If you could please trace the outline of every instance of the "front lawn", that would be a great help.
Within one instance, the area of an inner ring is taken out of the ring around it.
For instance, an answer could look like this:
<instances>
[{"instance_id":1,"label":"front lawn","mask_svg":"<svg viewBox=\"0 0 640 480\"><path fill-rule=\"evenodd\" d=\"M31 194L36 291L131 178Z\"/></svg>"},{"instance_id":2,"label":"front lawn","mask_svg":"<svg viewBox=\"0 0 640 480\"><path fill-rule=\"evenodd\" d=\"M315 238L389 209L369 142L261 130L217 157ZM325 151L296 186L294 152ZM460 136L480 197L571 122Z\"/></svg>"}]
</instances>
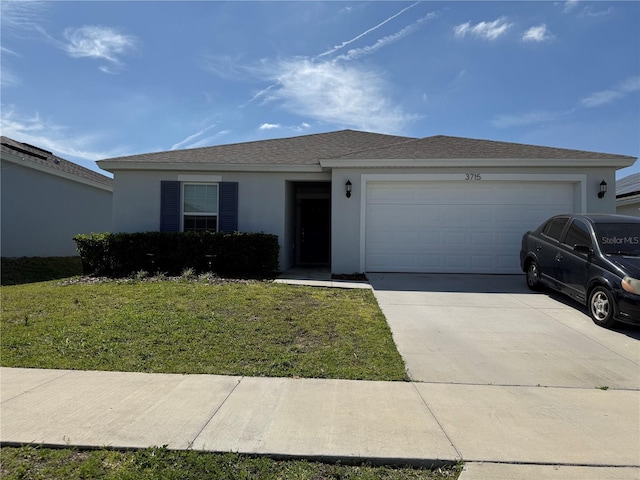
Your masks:
<instances>
[{"instance_id":1,"label":"front lawn","mask_svg":"<svg viewBox=\"0 0 640 480\"><path fill-rule=\"evenodd\" d=\"M56 281L1 287L2 312L1 366L21 367L173 373L381 380L408 381L403 362L394 344L386 321L370 291L296 286L257 281L230 282L203 278L153 281L60 282Z\"/></svg>"}]
</instances>

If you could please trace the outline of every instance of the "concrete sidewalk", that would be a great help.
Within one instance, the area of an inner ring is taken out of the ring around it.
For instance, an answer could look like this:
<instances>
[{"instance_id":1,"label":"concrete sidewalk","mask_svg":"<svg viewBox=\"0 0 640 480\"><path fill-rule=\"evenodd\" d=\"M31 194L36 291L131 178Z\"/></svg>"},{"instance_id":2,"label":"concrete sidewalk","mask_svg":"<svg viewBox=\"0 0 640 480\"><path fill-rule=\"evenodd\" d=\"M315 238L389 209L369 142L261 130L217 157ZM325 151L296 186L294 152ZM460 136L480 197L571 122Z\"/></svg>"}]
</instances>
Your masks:
<instances>
[{"instance_id":1,"label":"concrete sidewalk","mask_svg":"<svg viewBox=\"0 0 640 480\"><path fill-rule=\"evenodd\" d=\"M132 448L165 445L172 449L186 449L333 460L423 465L468 461L461 480L487 478L640 479L640 397L638 391L472 385L244 377L0 368L1 442L5 445L29 443L60 446Z\"/></svg>"}]
</instances>

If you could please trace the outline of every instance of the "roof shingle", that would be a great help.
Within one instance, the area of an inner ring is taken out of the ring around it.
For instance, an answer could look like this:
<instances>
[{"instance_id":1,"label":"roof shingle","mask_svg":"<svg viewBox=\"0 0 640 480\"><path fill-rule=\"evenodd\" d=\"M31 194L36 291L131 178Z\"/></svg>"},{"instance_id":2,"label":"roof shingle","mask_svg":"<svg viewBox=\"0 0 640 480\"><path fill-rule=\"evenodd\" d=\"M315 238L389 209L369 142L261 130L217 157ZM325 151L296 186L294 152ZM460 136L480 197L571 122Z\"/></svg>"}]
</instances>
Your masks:
<instances>
[{"instance_id":1,"label":"roof shingle","mask_svg":"<svg viewBox=\"0 0 640 480\"><path fill-rule=\"evenodd\" d=\"M22 143L5 136L1 136L0 147L3 152L10 153L23 159L27 164L31 163L43 166L53 171L70 175L102 185L112 188L113 184L113 180L106 176L57 156L48 151L42 149L28 144Z\"/></svg>"}]
</instances>

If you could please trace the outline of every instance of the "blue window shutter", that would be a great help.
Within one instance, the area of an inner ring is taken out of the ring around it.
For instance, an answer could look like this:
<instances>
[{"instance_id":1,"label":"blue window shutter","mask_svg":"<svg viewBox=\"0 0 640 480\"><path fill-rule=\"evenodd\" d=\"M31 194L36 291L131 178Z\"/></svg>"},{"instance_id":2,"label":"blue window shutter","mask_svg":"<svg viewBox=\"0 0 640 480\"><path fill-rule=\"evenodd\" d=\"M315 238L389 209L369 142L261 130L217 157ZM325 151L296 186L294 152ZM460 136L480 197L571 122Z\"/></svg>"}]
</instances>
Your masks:
<instances>
[{"instance_id":1,"label":"blue window shutter","mask_svg":"<svg viewBox=\"0 0 640 480\"><path fill-rule=\"evenodd\" d=\"M161 181L161 205L160 232L178 232L180 228L180 181Z\"/></svg>"},{"instance_id":2,"label":"blue window shutter","mask_svg":"<svg viewBox=\"0 0 640 480\"><path fill-rule=\"evenodd\" d=\"M238 230L238 182L221 182L219 185L219 232L233 232Z\"/></svg>"}]
</instances>

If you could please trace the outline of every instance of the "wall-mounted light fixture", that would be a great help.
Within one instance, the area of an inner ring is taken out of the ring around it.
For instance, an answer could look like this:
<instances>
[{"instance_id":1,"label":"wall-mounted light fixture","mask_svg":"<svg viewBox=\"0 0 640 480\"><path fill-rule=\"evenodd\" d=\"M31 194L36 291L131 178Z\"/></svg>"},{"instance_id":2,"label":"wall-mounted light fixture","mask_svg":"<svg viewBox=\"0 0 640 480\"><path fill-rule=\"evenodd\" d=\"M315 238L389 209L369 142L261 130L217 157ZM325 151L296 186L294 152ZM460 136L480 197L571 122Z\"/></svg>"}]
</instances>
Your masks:
<instances>
[{"instance_id":1,"label":"wall-mounted light fixture","mask_svg":"<svg viewBox=\"0 0 640 480\"><path fill-rule=\"evenodd\" d=\"M599 191L598 196L599 198L603 198L604 197L606 192L607 192L607 184L605 180L602 180L602 181L599 186Z\"/></svg>"},{"instance_id":2,"label":"wall-mounted light fixture","mask_svg":"<svg viewBox=\"0 0 640 480\"><path fill-rule=\"evenodd\" d=\"M346 197L349 198L351 197L352 185L352 184L349 179L345 184L346 193Z\"/></svg>"}]
</instances>

